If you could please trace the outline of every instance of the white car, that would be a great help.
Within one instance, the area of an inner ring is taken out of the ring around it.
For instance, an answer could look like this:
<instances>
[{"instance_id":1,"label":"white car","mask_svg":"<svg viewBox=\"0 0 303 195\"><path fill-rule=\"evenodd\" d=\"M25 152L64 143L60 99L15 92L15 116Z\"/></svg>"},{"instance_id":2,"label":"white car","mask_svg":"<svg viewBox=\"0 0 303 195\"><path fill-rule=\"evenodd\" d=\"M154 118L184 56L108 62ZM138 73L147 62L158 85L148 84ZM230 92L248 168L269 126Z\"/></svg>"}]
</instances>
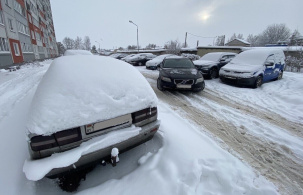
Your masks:
<instances>
[{"instance_id":1,"label":"white car","mask_svg":"<svg viewBox=\"0 0 303 195\"><path fill-rule=\"evenodd\" d=\"M164 55L160 55L151 60L147 61L146 64L146 68L149 69L153 69L153 70L157 69L157 66L167 57L171 56L175 56L177 55L169 54L162 54Z\"/></svg>"},{"instance_id":2,"label":"white car","mask_svg":"<svg viewBox=\"0 0 303 195\"><path fill-rule=\"evenodd\" d=\"M147 81L134 67L126 65L126 63L109 57L80 55L66 56L55 59L41 81L34 96L30 110L26 133L28 138L28 145L30 157L24 164L23 169L27 178L36 181L44 177L55 178L65 178L62 182L68 182L67 177L80 182L81 178L77 171L88 165L108 161L114 164L118 161L117 154L152 139L160 124L157 118L157 97Z\"/></svg>"},{"instance_id":3,"label":"white car","mask_svg":"<svg viewBox=\"0 0 303 195\"><path fill-rule=\"evenodd\" d=\"M221 68L220 73L220 78L222 82L246 86L251 86L254 88L261 87L262 83L267 82L273 80L278 80L282 79L285 63L285 57L284 52L280 49L269 48L267 49L253 49L243 52L239 54L228 64Z\"/></svg>"},{"instance_id":4,"label":"white car","mask_svg":"<svg viewBox=\"0 0 303 195\"><path fill-rule=\"evenodd\" d=\"M66 50L64 54L64 56L77 55L93 55L90 51L84 50Z\"/></svg>"}]
</instances>

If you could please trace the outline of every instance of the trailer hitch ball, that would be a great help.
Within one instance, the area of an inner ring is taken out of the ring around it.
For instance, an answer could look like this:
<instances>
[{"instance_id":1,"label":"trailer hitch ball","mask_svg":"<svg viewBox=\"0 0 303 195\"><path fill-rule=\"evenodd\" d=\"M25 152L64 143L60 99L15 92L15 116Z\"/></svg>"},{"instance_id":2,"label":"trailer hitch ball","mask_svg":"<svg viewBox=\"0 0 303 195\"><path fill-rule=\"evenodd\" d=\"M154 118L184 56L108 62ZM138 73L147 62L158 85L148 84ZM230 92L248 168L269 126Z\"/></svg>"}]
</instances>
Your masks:
<instances>
[{"instance_id":1,"label":"trailer hitch ball","mask_svg":"<svg viewBox=\"0 0 303 195\"><path fill-rule=\"evenodd\" d=\"M119 161L119 157L118 156L119 152L118 148L113 148L111 152L111 163L114 168L116 165L116 163L120 162Z\"/></svg>"}]
</instances>

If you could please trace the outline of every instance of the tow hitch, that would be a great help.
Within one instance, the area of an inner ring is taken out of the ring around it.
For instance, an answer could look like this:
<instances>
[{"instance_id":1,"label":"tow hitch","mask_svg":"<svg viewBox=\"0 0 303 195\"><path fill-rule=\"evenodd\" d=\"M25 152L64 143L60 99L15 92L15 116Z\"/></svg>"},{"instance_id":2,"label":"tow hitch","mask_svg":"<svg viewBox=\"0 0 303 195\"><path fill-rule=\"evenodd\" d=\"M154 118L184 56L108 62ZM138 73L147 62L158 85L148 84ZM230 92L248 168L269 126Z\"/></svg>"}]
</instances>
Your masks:
<instances>
[{"instance_id":1,"label":"tow hitch","mask_svg":"<svg viewBox=\"0 0 303 195\"><path fill-rule=\"evenodd\" d=\"M113 148L111 152L111 163L114 168L116 165L116 163L120 162L119 161L119 157L118 156L119 152L118 148Z\"/></svg>"}]
</instances>

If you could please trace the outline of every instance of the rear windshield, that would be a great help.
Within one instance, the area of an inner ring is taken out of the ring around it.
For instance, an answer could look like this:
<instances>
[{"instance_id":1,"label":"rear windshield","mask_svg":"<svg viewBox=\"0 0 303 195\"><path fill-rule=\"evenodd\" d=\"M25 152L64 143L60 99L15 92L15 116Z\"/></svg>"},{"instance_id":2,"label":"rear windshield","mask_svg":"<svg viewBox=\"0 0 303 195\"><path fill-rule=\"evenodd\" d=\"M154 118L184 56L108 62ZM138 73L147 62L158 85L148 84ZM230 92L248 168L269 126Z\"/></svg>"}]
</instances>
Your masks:
<instances>
[{"instance_id":1,"label":"rear windshield","mask_svg":"<svg viewBox=\"0 0 303 195\"><path fill-rule=\"evenodd\" d=\"M182 58L180 59L168 59L164 61L163 68L195 68L195 67L192 62L188 59L184 59Z\"/></svg>"}]
</instances>

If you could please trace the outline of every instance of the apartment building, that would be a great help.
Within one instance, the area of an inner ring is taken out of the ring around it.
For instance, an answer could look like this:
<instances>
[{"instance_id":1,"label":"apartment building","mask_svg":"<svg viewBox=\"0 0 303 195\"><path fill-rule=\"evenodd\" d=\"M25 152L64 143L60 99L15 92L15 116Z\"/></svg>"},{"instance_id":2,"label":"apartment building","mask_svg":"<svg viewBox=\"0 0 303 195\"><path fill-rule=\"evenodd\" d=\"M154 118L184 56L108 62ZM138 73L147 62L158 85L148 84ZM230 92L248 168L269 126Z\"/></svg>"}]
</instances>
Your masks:
<instances>
[{"instance_id":1,"label":"apartment building","mask_svg":"<svg viewBox=\"0 0 303 195\"><path fill-rule=\"evenodd\" d=\"M1 68L14 64L24 62L32 61L36 59L42 59L54 57L58 55L58 51L56 43L56 39L50 3L50 0L0 0L0 68Z\"/></svg>"}]
</instances>

